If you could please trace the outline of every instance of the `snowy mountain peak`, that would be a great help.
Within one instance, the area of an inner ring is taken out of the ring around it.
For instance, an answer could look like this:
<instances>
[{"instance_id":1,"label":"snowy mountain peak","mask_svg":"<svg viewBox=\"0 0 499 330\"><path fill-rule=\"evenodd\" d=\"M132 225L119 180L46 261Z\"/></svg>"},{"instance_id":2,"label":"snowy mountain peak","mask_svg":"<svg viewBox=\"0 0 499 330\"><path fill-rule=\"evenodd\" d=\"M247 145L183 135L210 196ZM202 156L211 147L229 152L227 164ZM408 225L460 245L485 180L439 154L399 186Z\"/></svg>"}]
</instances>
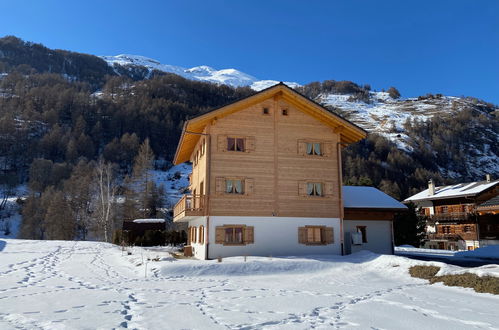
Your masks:
<instances>
[{"instance_id":1,"label":"snowy mountain peak","mask_svg":"<svg viewBox=\"0 0 499 330\"><path fill-rule=\"evenodd\" d=\"M114 56L99 56L104 60L112 67L119 66L127 68L140 66L146 68L150 71L156 70L176 74L188 79L208 82L220 84L224 84L235 87L239 87L248 86L257 91L269 87L280 82L276 80L260 80L250 75L233 68L218 70L212 67L204 65L189 68L185 68L178 66L163 64L154 59L138 55L121 54ZM290 87L301 86L296 82L286 82Z\"/></svg>"}]
</instances>

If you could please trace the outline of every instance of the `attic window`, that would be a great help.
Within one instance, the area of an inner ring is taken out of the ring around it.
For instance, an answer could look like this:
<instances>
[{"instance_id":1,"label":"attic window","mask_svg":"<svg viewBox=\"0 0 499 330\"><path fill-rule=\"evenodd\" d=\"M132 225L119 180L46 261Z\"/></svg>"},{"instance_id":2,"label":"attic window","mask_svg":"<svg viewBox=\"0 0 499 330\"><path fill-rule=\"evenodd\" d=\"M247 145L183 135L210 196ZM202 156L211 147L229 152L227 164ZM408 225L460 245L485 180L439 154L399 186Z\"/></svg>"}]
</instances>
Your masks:
<instances>
[{"instance_id":1,"label":"attic window","mask_svg":"<svg viewBox=\"0 0 499 330\"><path fill-rule=\"evenodd\" d=\"M286 109L282 109L282 115L284 116L288 116L288 110Z\"/></svg>"},{"instance_id":2,"label":"attic window","mask_svg":"<svg viewBox=\"0 0 499 330\"><path fill-rule=\"evenodd\" d=\"M265 115L269 115L269 109L267 108L263 108L263 114Z\"/></svg>"}]
</instances>

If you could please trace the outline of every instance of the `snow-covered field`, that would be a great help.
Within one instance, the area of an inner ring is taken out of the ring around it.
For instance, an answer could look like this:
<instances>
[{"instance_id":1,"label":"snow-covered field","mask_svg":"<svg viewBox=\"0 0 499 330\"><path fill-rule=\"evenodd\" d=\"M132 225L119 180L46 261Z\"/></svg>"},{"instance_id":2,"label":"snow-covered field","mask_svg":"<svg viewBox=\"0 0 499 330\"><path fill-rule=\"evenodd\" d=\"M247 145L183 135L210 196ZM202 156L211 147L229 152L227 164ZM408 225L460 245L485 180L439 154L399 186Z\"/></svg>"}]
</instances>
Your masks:
<instances>
[{"instance_id":1,"label":"snow-covered field","mask_svg":"<svg viewBox=\"0 0 499 330\"><path fill-rule=\"evenodd\" d=\"M314 328L343 329L499 329L499 296L476 293L470 289L447 287L440 284L430 285L426 281L412 278L407 274L407 268L414 264L431 264L395 256L381 256L364 251L348 257L268 258L227 258L220 263L213 261L179 260L171 258L167 249L144 250L136 248L130 256L123 255L119 248L107 243L62 241L32 241L7 239L0 242L0 329L97 329L127 328L150 329L219 329L226 328L249 329L271 328L302 329ZM458 272L460 267L444 266L443 272ZM148 257L159 261L144 262Z\"/></svg>"}]
</instances>

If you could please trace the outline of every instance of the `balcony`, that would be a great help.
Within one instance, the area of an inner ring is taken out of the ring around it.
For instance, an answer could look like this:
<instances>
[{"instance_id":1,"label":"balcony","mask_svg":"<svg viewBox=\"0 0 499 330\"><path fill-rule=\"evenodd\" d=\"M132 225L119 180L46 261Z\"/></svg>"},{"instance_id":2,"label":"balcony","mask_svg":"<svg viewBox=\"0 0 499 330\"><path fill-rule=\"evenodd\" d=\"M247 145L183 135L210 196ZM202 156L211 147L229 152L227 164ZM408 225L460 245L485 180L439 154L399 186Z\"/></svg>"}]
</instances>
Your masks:
<instances>
[{"instance_id":1,"label":"balcony","mask_svg":"<svg viewBox=\"0 0 499 330\"><path fill-rule=\"evenodd\" d=\"M173 217L173 221L186 221L191 220L196 217L205 215L207 202L207 195L184 195L177 203L174 207Z\"/></svg>"},{"instance_id":2,"label":"balcony","mask_svg":"<svg viewBox=\"0 0 499 330\"><path fill-rule=\"evenodd\" d=\"M468 220L473 219L472 216L474 214L467 212L450 212L446 213L439 213L432 215L431 214L431 219L435 221L453 221Z\"/></svg>"}]
</instances>

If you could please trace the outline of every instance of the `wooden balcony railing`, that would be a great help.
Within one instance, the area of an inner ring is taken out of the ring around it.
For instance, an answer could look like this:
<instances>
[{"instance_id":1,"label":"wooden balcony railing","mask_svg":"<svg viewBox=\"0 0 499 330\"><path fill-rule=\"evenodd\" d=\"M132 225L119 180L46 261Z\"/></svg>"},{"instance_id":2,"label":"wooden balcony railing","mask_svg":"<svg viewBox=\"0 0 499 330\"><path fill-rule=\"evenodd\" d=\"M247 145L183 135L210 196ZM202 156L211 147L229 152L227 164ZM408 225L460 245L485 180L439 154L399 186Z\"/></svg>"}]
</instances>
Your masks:
<instances>
[{"instance_id":1,"label":"wooden balcony railing","mask_svg":"<svg viewBox=\"0 0 499 330\"><path fill-rule=\"evenodd\" d=\"M205 215L207 200L207 195L184 195L177 203L174 207L173 218L174 221L177 221L184 217L199 216Z\"/></svg>"},{"instance_id":2,"label":"wooden balcony railing","mask_svg":"<svg viewBox=\"0 0 499 330\"><path fill-rule=\"evenodd\" d=\"M466 212L450 212L446 213L438 213L430 216L432 220L441 221L463 220L467 220L471 219L472 215L472 213Z\"/></svg>"}]
</instances>

